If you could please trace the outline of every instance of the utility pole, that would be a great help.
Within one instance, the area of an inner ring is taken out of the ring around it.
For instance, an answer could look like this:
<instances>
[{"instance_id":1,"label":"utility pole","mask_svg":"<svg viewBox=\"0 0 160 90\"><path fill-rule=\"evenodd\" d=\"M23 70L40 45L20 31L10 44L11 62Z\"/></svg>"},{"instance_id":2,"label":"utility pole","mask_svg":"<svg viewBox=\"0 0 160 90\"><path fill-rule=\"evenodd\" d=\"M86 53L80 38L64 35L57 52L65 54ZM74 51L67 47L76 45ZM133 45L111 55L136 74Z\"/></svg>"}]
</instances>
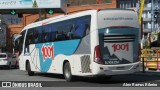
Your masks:
<instances>
[{"instance_id":1,"label":"utility pole","mask_svg":"<svg viewBox=\"0 0 160 90\"><path fill-rule=\"evenodd\" d=\"M154 19L153 21L154 11L153 13L154 7L153 0L151 0L151 32L155 31L154 30L153 26L154 28Z\"/></svg>"}]
</instances>

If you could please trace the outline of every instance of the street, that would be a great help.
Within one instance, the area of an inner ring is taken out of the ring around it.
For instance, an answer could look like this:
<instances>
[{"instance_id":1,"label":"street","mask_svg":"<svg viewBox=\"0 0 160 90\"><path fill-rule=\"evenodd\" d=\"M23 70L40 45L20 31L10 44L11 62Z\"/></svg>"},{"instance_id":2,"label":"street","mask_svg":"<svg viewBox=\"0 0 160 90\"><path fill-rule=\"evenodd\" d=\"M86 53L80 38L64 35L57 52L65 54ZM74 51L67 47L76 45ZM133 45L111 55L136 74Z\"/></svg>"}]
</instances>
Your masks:
<instances>
[{"instance_id":1,"label":"street","mask_svg":"<svg viewBox=\"0 0 160 90\"><path fill-rule=\"evenodd\" d=\"M157 86L160 86L159 83L156 82L159 82L160 80L160 73L158 72L147 72L145 73L139 72L135 74L125 75L121 75L113 76L110 80L100 79L98 80L97 78L89 77L85 78L81 77L77 77L77 79L73 82L66 82L62 75L52 74L41 73L37 73L33 76L29 76L28 77L27 72L21 71L18 69L9 69L11 70L5 69L0 69L0 81L15 81L26 82L31 81L29 82L36 81L45 83L47 83L43 81L47 81L49 87L82 87L80 86L87 87L122 87L126 86L124 84L138 83L139 84L144 83L146 82L151 84L154 83L154 82L158 84ZM55 83L54 85L52 84Z\"/></svg>"}]
</instances>

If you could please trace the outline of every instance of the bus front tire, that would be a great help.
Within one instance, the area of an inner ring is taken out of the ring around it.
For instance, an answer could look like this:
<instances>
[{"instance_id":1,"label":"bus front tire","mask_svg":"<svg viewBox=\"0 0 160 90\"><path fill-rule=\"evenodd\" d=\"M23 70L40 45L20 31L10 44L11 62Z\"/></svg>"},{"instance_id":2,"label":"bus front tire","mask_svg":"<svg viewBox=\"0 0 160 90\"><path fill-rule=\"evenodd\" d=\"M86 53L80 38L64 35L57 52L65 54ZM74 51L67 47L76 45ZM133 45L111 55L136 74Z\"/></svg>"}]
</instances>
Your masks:
<instances>
[{"instance_id":1,"label":"bus front tire","mask_svg":"<svg viewBox=\"0 0 160 90\"><path fill-rule=\"evenodd\" d=\"M63 69L63 73L66 80L67 81L69 82L74 80L74 78L71 72L71 68L69 62L66 62Z\"/></svg>"},{"instance_id":2,"label":"bus front tire","mask_svg":"<svg viewBox=\"0 0 160 90\"><path fill-rule=\"evenodd\" d=\"M29 76L33 76L34 74L33 70L32 72L31 70L30 63L28 61L27 67L27 71Z\"/></svg>"}]
</instances>

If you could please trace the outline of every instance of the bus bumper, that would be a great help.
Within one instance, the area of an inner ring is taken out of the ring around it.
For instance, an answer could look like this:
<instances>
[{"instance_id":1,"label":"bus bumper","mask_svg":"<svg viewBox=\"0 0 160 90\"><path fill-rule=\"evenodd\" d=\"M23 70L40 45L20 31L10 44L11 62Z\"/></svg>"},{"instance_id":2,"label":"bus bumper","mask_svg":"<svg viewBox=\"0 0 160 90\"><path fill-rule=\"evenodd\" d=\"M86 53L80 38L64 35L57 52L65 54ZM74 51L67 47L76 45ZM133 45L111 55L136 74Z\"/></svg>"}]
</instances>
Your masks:
<instances>
[{"instance_id":1,"label":"bus bumper","mask_svg":"<svg viewBox=\"0 0 160 90\"><path fill-rule=\"evenodd\" d=\"M93 73L95 75L114 75L127 74L136 73L134 72L139 72L141 68L141 63L140 62L136 62L136 63L129 64L117 65L102 65L94 63L96 65L92 65L94 66Z\"/></svg>"}]
</instances>

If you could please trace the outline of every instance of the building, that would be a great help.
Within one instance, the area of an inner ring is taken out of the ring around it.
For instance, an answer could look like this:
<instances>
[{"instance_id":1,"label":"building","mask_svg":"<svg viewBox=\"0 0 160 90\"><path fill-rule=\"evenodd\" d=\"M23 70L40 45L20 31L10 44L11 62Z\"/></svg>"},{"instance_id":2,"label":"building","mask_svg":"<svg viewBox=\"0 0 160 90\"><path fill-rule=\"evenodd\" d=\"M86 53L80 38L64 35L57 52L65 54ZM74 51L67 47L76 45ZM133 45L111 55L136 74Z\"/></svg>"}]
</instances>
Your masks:
<instances>
[{"instance_id":1,"label":"building","mask_svg":"<svg viewBox=\"0 0 160 90\"><path fill-rule=\"evenodd\" d=\"M3 22L2 21L1 17L0 19L0 52L6 51L7 39L6 40L7 36L7 25Z\"/></svg>"},{"instance_id":2,"label":"building","mask_svg":"<svg viewBox=\"0 0 160 90\"><path fill-rule=\"evenodd\" d=\"M146 32L146 34L151 32L157 30L158 26L158 24L155 19L154 16L154 12L157 8L158 11L160 8L160 0L145 0L144 8L142 18L143 16L143 31L144 35ZM141 1L142 0L117 0L117 8L136 8L138 10L140 5L139 5Z\"/></svg>"},{"instance_id":3,"label":"building","mask_svg":"<svg viewBox=\"0 0 160 90\"><path fill-rule=\"evenodd\" d=\"M76 12L91 9L97 9L114 8L133 8L137 10L138 13L139 5L139 4L141 0L67 0L67 12L65 14L75 13ZM158 26L158 25L154 17L153 13L156 9L160 9L160 0L145 0L145 7L143 11L143 30L144 33L148 33L154 31ZM35 22L39 20L39 15L37 14L23 14L23 15L22 19L16 19L15 20L13 16L11 19L11 17L5 20L8 23L10 23L10 25L8 25L8 29L9 33L7 40L8 39L7 41L12 41L12 40L16 35L20 33L23 27L31 23ZM44 17L46 16L47 18L56 16L64 14L65 13L55 13L52 15L42 13L42 17ZM11 45L7 48L11 48L9 49L12 50L13 46L14 45ZM15 18L17 18L17 16L15 16ZM153 6L155 7L152 7ZM10 21L7 21L8 20Z\"/></svg>"},{"instance_id":4,"label":"building","mask_svg":"<svg viewBox=\"0 0 160 90\"><path fill-rule=\"evenodd\" d=\"M159 5L160 7L160 0L145 0L145 4L143 12L143 24L144 32L148 33L149 31L149 33L158 29L158 24L155 19L154 16L154 12L156 9L160 9Z\"/></svg>"},{"instance_id":5,"label":"building","mask_svg":"<svg viewBox=\"0 0 160 90\"><path fill-rule=\"evenodd\" d=\"M12 38L14 37L13 32L9 29L10 27L8 26L12 25L21 24L21 20L23 19L19 18L18 19L18 15L14 15L4 14L5 15L0 15L0 52L12 52L13 47L12 42L13 41ZM19 32L14 32L14 34L18 34ZM21 29L18 30L21 31L22 27L21 26ZM17 31L17 28L16 29Z\"/></svg>"},{"instance_id":6,"label":"building","mask_svg":"<svg viewBox=\"0 0 160 90\"><path fill-rule=\"evenodd\" d=\"M67 0L68 2L67 12L65 14L75 13L75 12L80 11L91 9L98 9L96 10L100 9L111 8L116 8L116 0ZM22 20L20 21L23 21L19 24L12 24L8 25L8 29L9 33L8 37L8 41L12 41L14 37L15 36L20 33L23 27L31 23L35 22L39 20L39 15L37 14L23 14ZM65 15L63 14L65 13L54 13L53 15L49 15L49 14L46 15L42 14L42 17L46 16L47 18L56 16L61 15ZM9 46L7 47L10 52L12 52L13 46L13 44L10 44L8 43Z\"/></svg>"},{"instance_id":7,"label":"building","mask_svg":"<svg viewBox=\"0 0 160 90\"><path fill-rule=\"evenodd\" d=\"M117 8L136 8L137 6L138 0L117 0Z\"/></svg>"},{"instance_id":8,"label":"building","mask_svg":"<svg viewBox=\"0 0 160 90\"><path fill-rule=\"evenodd\" d=\"M20 24L22 22L22 18L19 18L18 15L13 15L7 14L3 14L2 13L1 18L3 18L4 23L8 24L6 25L16 24Z\"/></svg>"},{"instance_id":9,"label":"building","mask_svg":"<svg viewBox=\"0 0 160 90\"><path fill-rule=\"evenodd\" d=\"M67 0L68 4L71 6L76 6L89 5L100 4L111 3L113 3L111 2L115 0Z\"/></svg>"}]
</instances>

